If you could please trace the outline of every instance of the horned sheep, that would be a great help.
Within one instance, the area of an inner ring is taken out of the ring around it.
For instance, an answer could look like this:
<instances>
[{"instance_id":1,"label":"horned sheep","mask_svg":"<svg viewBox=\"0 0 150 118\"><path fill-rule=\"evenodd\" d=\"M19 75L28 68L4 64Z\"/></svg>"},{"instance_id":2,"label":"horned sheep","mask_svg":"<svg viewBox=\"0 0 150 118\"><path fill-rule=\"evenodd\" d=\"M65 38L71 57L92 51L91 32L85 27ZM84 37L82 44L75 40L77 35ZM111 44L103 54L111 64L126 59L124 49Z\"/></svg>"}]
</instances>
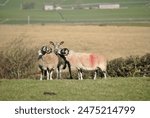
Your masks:
<instances>
[{"instance_id":1,"label":"horned sheep","mask_svg":"<svg viewBox=\"0 0 150 118\"><path fill-rule=\"evenodd\" d=\"M105 78L106 78L106 73L107 61L105 57L101 55L92 53L82 53L71 51L73 50L69 51L67 48L67 50L64 48L62 49L57 46L59 43L56 43L58 44L51 42L49 43L54 46L54 50L56 54L57 53L61 55L65 55L67 62L71 65L71 69L74 70L78 69L78 78L79 80L83 80L82 70L93 70L95 71L94 76L94 80L96 79L98 70L101 69L103 73ZM60 44L62 44L65 42L61 42Z\"/></svg>"},{"instance_id":2,"label":"horned sheep","mask_svg":"<svg viewBox=\"0 0 150 118\"><path fill-rule=\"evenodd\" d=\"M51 49L53 48L48 48L47 46L43 46L38 52L38 59L39 67L41 71L40 81L41 80L43 79L43 75L46 70L47 78L48 81L49 79L52 80L52 76L55 69L57 74L57 79L61 79L61 70L66 68L66 64L68 64L66 60L64 55L58 55L60 56L56 55L56 53ZM72 78L71 74L70 77L71 78Z\"/></svg>"},{"instance_id":3,"label":"horned sheep","mask_svg":"<svg viewBox=\"0 0 150 118\"><path fill-rule=\"evenodd\" d=\"M52 49L47 47L48 46L43 46L38 52L38 61L39 67L41 71L40 81L41 79L42 81L43 77L44 71L46 71L47 79L48 80L52 80L52 78L53 72L56 68L57 70L58 58L53 52L52 54Z\"/></svg>"}]
</instances>

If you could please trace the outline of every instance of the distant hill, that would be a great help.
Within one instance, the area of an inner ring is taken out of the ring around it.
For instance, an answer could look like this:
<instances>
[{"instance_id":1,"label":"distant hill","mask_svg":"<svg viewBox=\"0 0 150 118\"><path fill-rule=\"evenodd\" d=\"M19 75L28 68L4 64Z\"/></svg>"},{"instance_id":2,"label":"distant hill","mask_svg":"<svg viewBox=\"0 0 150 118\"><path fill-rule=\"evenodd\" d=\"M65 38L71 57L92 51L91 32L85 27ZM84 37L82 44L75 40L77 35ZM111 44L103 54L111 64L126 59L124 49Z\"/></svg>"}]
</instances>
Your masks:
<instances>
[{"instance_id":1,"label":"distant hill","mask_svg":"<svg viewBox=\"0 0 150 118\"><path fill-rule=\"evenodd\" d=\"M0 3L0 24L26 24L30 19L30 23L59 23L57 22L64 23L90 23L102 24L123 23L133 23L134 21L137 23L149 23L150 21L150 0L99 0L1 0ZM111 10L113 9L99 9L99 4L119 4L119 9ZM58 11L57 10L47 11L49 12L44 11L44 6L46 5L50 5L55 8L58 7L62 9Z\"/></svg>"}]
</instances>

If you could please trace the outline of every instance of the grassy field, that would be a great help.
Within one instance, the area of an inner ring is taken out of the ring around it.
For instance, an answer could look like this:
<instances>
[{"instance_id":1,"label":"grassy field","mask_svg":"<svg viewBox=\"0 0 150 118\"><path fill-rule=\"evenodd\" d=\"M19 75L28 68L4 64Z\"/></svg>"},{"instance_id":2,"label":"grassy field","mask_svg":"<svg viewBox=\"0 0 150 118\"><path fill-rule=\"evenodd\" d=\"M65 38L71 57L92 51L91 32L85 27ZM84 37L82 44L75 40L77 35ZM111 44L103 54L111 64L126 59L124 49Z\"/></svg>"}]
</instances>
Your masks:
<instances>
[{"instance_id":1,"label":"grassy field","mask_svg":"<svg viewBox=\"0 0 150 118\"><path fill-rule=\"evenodd\" d=\"M120 57L124 57L132 55L143 55L147 53L149 53L150 49L150 34L149 36L150 31L150 27L144 27L122 26L96 26L88 25L86 26L82 25L83 26L77 25L43 25L45 26L37 25L0 25L0 43L1 41L0 47L8 47L5 45L10 45L11 42L15 39L20 39L18 38L24 39L23 42L27 47L34 48L41 48L41 46L45 45L49 45L49 41L61 41L63 40L65 42L63 46L69 48L69 49L81 52L93 52L105 55L106 56L108 60Z\"/></svg>"},{"instance_id":2,"label":"grassy field","mask_svg":"<svg viewBox=\"0 0 150 118\"><path fill-rule=\"evenodd\" d=\"M51 101L59 100L63 101L68 100L78 100L76 101L82 100L80 101L85 100L89 101L92 100L97 101L114 100L118 101L118 100L122 101L129 100L137 101L142 100L150 100L150 78L115 78L101 79L99 78L95 81L90 79L86 79L82 81L72 80L58 80L50 81L44 80L46 81L40 81L28 79L18 80L0 80L0 100L30 100L39 100L37 101L46 100L53 100Z\"/></svg>"},{"instance_id":3,"label":"grassy field","mask_svg":"<svg viewBox=\"0 0 150 118\"><path fill-rule=\"evenodd\" d=\"M38 49L45 45L49 45L49 41L65 41L64 46L72 50L83 52L93 52L105 55L107 58L109 60L120 57L126 57L132 55L143 55L150 52L150 34L149 36L150 31L150 0L128 0L124 1L120 0L43 0L0 0L0 49L7 50L14 40L19 39L23 39L23 43L27 48ZM98 80L94 81L90 79L86 79L82 81L73 80L69 80L39 81L34 79L10 80L0 79L0 100L150 100L150 83L149 85L150 78L110 78L106 80L98 78ZM119 3L121 6L121 8L112 10L108 9L103 10L95 9L86 10L84 9L80 9L56 11L47 12L43 11L43 4L53 4L67 6L77 6L83 4L88 4L90 3ZM26 10L21 8L22 3L27 3L34 2L35 4L34 8ZM30 22L28 22L28 16L30 16ZM31 25L24 25L29 23ZM98 24L96 25L90 25L92 24ZM32 63L36 63L37 59L36 61ZM38 23L35 25L33 24ZM71 24L76 23L78 24Z\"/></svg>"},{"instance_id":4,"label":"grassy field","mask_svg":"<svg viewBox=\"0 0 150 118\"><path fill-rule=\"evenodd\" d=\"M35 0L8 0L7 4L0 6L0 24L27 24L28 22L28 16L30 16L30 23L32 24L36 23L40 24L53 23L73 23L94 24L143 24L150 24L150 14L149 9L150 11L150 0L128 0L124 1L120 0L111 0L113 1L107 0L64 0L66 1L58 0L44 0L46 1L40 0L35 2ZM90 4L90 3L94 4L101 3L119 3L121 7L120 9L113 9L115 10L109 9L100 10L98 9L93 9L87 10L79 8L72 10L66 10L64 9L58 12L59 11L50 11L46 12L43 10L44 4L52 4L65 6L63 5L77 6L83 4ZM33 2L34 4L34 8L32 9L25 10L20 7L24 3L29 3ZM5 3L6 0L4 0L0 2L2 3L0 4Z\"/></svg>"}]
</instances>

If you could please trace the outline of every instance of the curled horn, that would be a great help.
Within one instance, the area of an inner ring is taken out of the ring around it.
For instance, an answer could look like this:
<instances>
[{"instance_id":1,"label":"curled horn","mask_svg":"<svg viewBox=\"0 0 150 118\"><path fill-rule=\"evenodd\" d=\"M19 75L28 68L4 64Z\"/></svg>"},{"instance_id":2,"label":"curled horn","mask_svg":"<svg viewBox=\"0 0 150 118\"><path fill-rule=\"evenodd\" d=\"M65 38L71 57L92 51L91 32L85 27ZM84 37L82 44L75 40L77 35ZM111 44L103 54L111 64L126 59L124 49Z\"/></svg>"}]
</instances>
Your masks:
<instances>
[{"instance_id":1,"label":"curled horn","mask_svg":"<svg viewBox=\"0 0 150 118\"><path fill-rule=\"evenodd\" d=\"M54 46L54 44L51 40L49 43Z\"/></svg>"},{"instance_id":2,"label":"curled horn","mask_svg":"<svg viewBox=\"0 0 150 118\"><path fill-rule=\"evenodd\" d=\"M68 48L64 48L62 49L61 50L61 54L67 56L69 53L69 49Z\"/></svg>"},{"instance_id":3,"label":"curled horn","mask_svg":"<svg viewBox=\"0 0 150 118\"><path fill-rule=\"evenodd\" d=\"M46 53L48 54L52 52L52 48L47 47L49 46L44 46L41 48L41 52L44 56Z\"/></svg>"},{"instance_id":4,"label":"curled horn","mask_svg":"<svg viewBox=\"0 0 150 118\"><path fill-rule=\"evenodd\" d=\"M38 52L38 59L41 59L43 55L45 55L47 52L47 46L42 46L40 50Z\"/></svg>"},{"instance_id":5,"label":"curled horn","mask_svg":"<svg viewBox=\"0 0 150 118\"><path fill-rule=\"evenodd\" d=\"M46 52L47 50L47 46L42 46L41 50L42 52Z\"/></svg>"}]
</instances>

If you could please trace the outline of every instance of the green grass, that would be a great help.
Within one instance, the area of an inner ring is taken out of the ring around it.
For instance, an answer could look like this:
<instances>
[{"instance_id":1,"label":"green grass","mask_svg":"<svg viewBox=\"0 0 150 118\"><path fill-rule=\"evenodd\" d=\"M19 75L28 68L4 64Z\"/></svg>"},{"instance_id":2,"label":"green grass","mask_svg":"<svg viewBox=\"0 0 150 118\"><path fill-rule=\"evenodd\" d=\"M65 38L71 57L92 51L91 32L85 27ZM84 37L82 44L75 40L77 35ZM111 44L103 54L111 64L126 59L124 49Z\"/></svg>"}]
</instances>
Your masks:
<instances>
[{"instance_id":1,"label":"green grass","mask_svg":"<svg viewBox=\"0 0 150 118\"><path fill-rule=\"evenodd\" d=\"M120 0L64 0L66 1L58 0L44 0L46 1L41 0L37 1L33 0L10 0L5 6L0 6L0 24L27 24L27 17L30 16L31 23L91 23L102 24L127 23L125 24L130 23L128 24L135 23L149 23L150 25L150 0L128 0L124 1ZM47 12L43 11L43 4L45 3L53 3L61 5L74 5L90 3L118 3L120 4L122 8L121 9L113 10L94 10L96 9L88 10L81 9L69 10L64 10L60 11L60 12L64 18L64 20L59 13L55 11ZM35 2L35 6L34 9L26 10L21 9L21 5L22 1L24 2L22 3L29 2ZM4 4L4 0L0 2Z\"/></svg>"},{"instance_id":2,"label":"green grass","mask_svg":"<svg viewBox=\"0 0 150 118\"><path fill-rule=\"evenodd\" d=\"M76 101L82 100L92 101L91 100L97 101L114 100L118 101L119 100L123 101L134 100L132 101L139 100L150 100L150 78L115 78L101 79L99 78L95 81L90 79L86 79L82 81L74 80L58 80L48 81L46 80L42 81L29 79L15 80L16 79L12 80L1 79L0 82L0 100L8 100L12 101L17 100L35 100L42 101L40 100L57 101L62 101L67 100L65 101L72 100L70 101L78 100Z\"/></svg>"}]
</instances>

